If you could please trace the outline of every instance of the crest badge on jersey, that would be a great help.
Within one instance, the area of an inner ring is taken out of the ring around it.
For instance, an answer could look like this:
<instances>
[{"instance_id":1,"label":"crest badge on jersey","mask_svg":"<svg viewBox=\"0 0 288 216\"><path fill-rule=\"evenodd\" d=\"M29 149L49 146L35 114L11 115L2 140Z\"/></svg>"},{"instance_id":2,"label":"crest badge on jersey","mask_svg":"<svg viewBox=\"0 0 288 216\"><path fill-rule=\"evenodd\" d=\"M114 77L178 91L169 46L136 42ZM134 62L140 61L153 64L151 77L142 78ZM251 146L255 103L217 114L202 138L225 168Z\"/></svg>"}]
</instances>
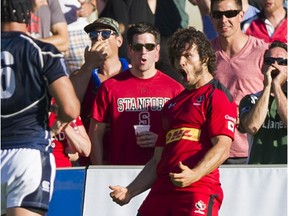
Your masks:
<instances>
[{"instance_id":1,"label":"crest badge on jersey","mask_svg":"<svg viewBox=\"0 0 288 216\"><path fill-rule=\"evenodd\" d=\"M199 96L196 100L197 101L193 103L193 105L200 106L203 101L205 100L205 96L203 95Z\"/></svg>"},{"instance_id":2,"label":"crest badge on jersey","mask_svg":"<svg viewBox=\"0 0 288 216\"><path fill-rule=\"evenodd\" d=\"M199 200L196 204L195 202L195 206L197 210L193 211L196 213L200 213L198 214L204 215L205 214L204 210L206 209L206 204L201 200Z\"/></svg>"},{"instance_id":3,"label":"crest badge on jersey","mask_svg":"<svg viewBox=\"0 0 288 216\"><path fill-rule=\"evenodd\" d=\"M225 120L229 120L227 122L227 127L230 131L234 132L235 128L236 120L237 119L230 116L228 114L226 115L225 116Z\"/></svg>"}]
</instances>

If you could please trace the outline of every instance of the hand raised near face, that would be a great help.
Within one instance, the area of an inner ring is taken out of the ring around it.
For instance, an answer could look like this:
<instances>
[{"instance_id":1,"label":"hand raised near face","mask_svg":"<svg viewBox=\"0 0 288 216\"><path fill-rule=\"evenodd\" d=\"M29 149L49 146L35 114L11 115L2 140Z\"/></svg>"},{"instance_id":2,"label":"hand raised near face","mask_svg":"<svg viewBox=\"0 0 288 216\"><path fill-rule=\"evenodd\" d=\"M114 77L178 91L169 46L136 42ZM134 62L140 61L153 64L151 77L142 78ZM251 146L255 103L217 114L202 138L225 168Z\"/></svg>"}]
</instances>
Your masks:
<instances>
[{"instance_id":1,"label":"hand raised near face","mask_svg":"<svg viewBox=\"0 0 288 216\"><path fill-rule=\"evenodd\" d=\"M287 82L287 66L285 66L279 65L277 62L270 66L274 68L273 69L271 73L272 79L272 85L277 85L281 86L282 85L286 82Z\"/></svg>"},{"instance_id":2,"label":"hand raised near face","mask_svg":"<svg viewBox=\"0 0 288 216\"><path fill-rule=\"evenodd\" d=\"M85 49L84 55L85 59L85 63L89 63L89 65L93 65L93 68L100 67L98 66L102 65L106 58L108 54L109 44L107 40L101 40L94 43L93 43L91 48L87 47Z\"/></svg>"},{"instance_id":3,"label":"hand raised near face","mask_svg":"<svg viewBox=\"0 0 288 216\"><path fill-rule=\"evenodd\" d=\"M264 85L267 86L272 84L274 85L278 85L280 86L287 81L287 66L283 66L278 64L276 61L274 64L268 65L264 64L262 67L262 72L264 76Z\"/></svg>"},{"instance_id":4,"label":"hand raised near face","mask_svg":"<svg viewBox=\"0 0 288 216\"><path fill-rule=\"evenodd\" d=\"M80 9L77 10L77 16L80 17L86 17L90 15L95 9L93 5L92 4L92 3L85 1L78 1L82 4L81 5Z\"/></svg>"}]
</instances>

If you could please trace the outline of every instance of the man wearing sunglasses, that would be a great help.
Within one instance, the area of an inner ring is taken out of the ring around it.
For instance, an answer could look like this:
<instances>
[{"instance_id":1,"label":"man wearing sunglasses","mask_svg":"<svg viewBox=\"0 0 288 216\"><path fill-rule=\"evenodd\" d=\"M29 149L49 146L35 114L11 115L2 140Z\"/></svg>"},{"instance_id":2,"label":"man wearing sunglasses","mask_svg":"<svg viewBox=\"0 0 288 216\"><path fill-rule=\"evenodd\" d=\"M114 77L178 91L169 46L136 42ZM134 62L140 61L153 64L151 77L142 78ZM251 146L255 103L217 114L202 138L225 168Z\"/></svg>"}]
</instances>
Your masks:
<instances>
[{"instance_id":1,"label":"man wearing sunglasses","mask_svg":"<svg viewBox=\"0 0 288 216\"><path fill-rule=\"evenodd\" d=\"M263 39L265 42L270 43L274 41L274 40L278 40L287 43L287 10L284 6L284 0L261 0L262 9L263 8L261 12L257 14L254 18L249 20L244 23L243 30L246 34L255 36L255 37Z\"/></svg>"},{"instance_id":2,"label":"man wearing sunglasses","mask_svg":"<svg viewBox=\"0 0 288 216\"><path fill-rule=\"evenodd\" d=\"M193 3L191 4L197 5L201 14L203 26L203 30L207 38L211 40L217 37L217 34L213 26L210 15L210 10L211 0L191 0L189 1ZM249 1L247 0L242 0L242 6L244 13L245 11L244 15L241 25L247 20L248 20L255 16L259 11L259 9L251 5Z\"/></svg>"},{"instance_id":3,"label":"man wearing sunglasses","mask_svg":"<svg viewBox=\"0 0 288 216\"><path fill-rule=\"evenodd\" d=\"M265 42L252 36L248 36L241 31L241 24L244 14L242 10L242 0L211 0L211 17L214 27L218 34L218 37L212 41L212 45L215 51L217 62L217 69L215 73L215 78L219 80L231 93L235 100L238 106L241 100L245 95L262 90L263 88L263 75L260 67L263 61L263 55L268 46ZM242 134L237 129L235 132L235 138L232 144L229 159L224 163L231 164L245 164L248 156L248 143L246 134Z\"/></svg>"},{"instance_id":4,"label":"man wearing sunglasses","mask_svg":"<svg viewBox=\"0 0 288 216\"><path fill-rule=\"evenodd\" d=\"M249 133L248 137L251 137L249 145L250 148L248 164L287 164L287 61L288 55L287 48L287 44L279 41L276 41L271 44L264 57L264 63L262 67L262 71L264 76L264 87L262 91L254 94L247 95L242 99L239 107L240 117L240 131Z\"/></svg>"},{"instance_id":5,"label":"man wearing sunglasses","mask_svg":"<svg viewBox=\"0 0 288 216\"><path fill-rule=\"evenodd\" d=\"M111 191L110 196L114 202L122 206L129 203L131 199L151 187L151 189L138 211L137 216L217 216L223 200L223 191L221 187L218 168L229 155L229 149L233 140L236 123L237 110L236 105L231 95L221 83L213 78L216 67L216 60L214 52L209 41L202 32L192 27L188 29L180 29L173 34L169 43L169 54L171 62L183 79L186 90L169 101L164 107L162 113L162 119L163 127L156 144L154 155L137 177L127 187L117 186L110 186Z\"/></svg>"},{"instance_id":6,"label":"man wearing sunglasses","mask_svg":"<svg viewBox=\"0 0 288 216\"><path fill-rule=\"evenodd\" d=\"M112 165L143 165L147 163L153 155L155 143L161 127L161 112L162 108L167 101L181 92L183 89L182 85L168 76L156 69L155 64L159 58L160 44L160 33L153 25L146 23L138 23L132 25L128 30L127 34L128 48L128 55L131 60L131 68L105 81L100 87L97 93L93 108L89 131L89 136L92 143L92 148L90 158L93 164L103 164L103 148L104 150L103 139L105 129L108 123L111 125L110 129L108 149L108 157L107 164ZM134 125L142 125L151 126L150 131L146 131L135 135Z\"/></svg>"},{"instance_id":7,"label":"man wearing sunglasses","mask_svg":"<svg viewBox=\"0 0 288 216\"><path fill-rule=\"evenodd\" d=\"M127 70L129 67L127 60L123 58L119 58L118 52L123 40L119 28L119 23L110 18L103 17L96 20L84 28L91 40L91 46L86 48L84 53L85 61L81 68L70 76L70 78L73 84L77 95L81 103L81 118L87 132L88 134L91 115L91 111L97 90L103 81L119 73L119 72ZM80 157L79 163L82 165L89 165L90 163L89 159L87 158Z\"/></svg>"}]
</instances>

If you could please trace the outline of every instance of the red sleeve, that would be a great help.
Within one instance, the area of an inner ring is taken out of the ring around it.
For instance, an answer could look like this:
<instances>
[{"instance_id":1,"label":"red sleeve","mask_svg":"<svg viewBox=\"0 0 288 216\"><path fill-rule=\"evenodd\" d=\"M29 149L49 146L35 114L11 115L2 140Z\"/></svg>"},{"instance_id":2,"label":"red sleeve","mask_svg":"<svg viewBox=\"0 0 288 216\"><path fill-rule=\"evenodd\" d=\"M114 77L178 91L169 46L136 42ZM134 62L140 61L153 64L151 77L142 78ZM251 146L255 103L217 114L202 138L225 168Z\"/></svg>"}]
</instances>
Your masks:
<instances>
[{"instance_id":1,"label":"red sleeve","mask_svg":"<svg viewBox=\"0 0 288 216\"><path fill-rule=\"evenodd\" d=\"M163 129L162 126L160 130L159 128L159 132L158 137L156 142L155 147L164 147L166 142L165 134Z\"/></svg>"},{"instance_id":2,"label":"red sleeve","mask_svg":"<svg viewBox=\"0 0 288 216\"><path fill-rule=\"evenodd\" d=\"M80 116L74 120L76 120L76 125L78 126L82 126L83 124Z\"/></svg>"},{"instance_id":3,"label":"red sleeve","mask_svg":"<svg viewBox=\"0 0 288 216\"><path fill-rule=\"evenodd\" d=\"M216 89L213 96L211 100L212 106L211 104L211 109L210 118L211 116L209 123L208 121L211 137L214 137L218 135L226 135L230 137L234 140L234 134L236 126L237 111L237 107L234 101L229 101L228 97L226 95L223 91Z\"/></svg>"},{"instance_id":4,"label":"red sleeve","mask_svg":"<svg viewBox=\"0 0 288 216\"><path fill-rule=\"evenodd\" d=\"M95 99L93 103L92 114L92 118L99 122L108 122L109 110L109 104L108 91L105 85L105 82L101 84L101 85L97 91Z\"/></svg>"}]
</instances>

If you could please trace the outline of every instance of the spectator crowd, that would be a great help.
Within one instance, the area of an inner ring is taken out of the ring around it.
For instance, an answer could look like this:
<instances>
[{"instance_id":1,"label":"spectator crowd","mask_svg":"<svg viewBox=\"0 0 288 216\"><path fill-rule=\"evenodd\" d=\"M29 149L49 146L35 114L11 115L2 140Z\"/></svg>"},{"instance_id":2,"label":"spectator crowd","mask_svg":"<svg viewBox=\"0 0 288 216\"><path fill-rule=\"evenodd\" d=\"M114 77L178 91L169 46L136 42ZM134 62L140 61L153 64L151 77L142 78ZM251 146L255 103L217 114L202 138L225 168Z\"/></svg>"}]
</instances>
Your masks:
<instances>
[{"instance_id":1,"label":"spectator crowd","mask_svg":"<svg viewBox=\"0 0 288 216\"><path fill-rule=\"evenodd\" d=\"M135 196L149 188L153 188L139 210L138 216L155 215L167 210L168 194L178 197L179 207L170 211L182 212L181 206L187 206L182 196L183 192L194 201L191 212L199 210L197 201L201 199L204 206L211 202L209 194L215 196L214 205L202 212L216 216L222 202L223 196L220 184L218 167L222 164L287 164L287 1L281 0L66 0L2 0L1 5L1 109L1 189L7 190L19 186L8 184L14 174L10 169L18 167L18 160L26 160L22 155L38 157L31 151L20 152L21 148L35 150L47 157L42 169L49 167L49 184L53 185L54 168L95 165L145 165L138 177L127 187L111 186L111 199L121 205L126 204ZM15 215L34 214L43 215L48 207L49 197L35 206L32 196L25 201L1 196L2 211ZM189 20L194 15L185 10L187 3L199 9L203 29L197 30ZM15 157L15 162L10 164L2 162ZM35 172L27 166L20 172ZM27 176L23 176L26 186L30 184ZM21 195L26 196L27 191L19 189ZM50 153L54 155L55 163L51 162ZM22 68L14 65L25 63ZM17 43L21 50L16 52ZM2 187L6 181L7 189ZM183 211L183 216L190 213Z\"/></svg>"}]
</instances>

